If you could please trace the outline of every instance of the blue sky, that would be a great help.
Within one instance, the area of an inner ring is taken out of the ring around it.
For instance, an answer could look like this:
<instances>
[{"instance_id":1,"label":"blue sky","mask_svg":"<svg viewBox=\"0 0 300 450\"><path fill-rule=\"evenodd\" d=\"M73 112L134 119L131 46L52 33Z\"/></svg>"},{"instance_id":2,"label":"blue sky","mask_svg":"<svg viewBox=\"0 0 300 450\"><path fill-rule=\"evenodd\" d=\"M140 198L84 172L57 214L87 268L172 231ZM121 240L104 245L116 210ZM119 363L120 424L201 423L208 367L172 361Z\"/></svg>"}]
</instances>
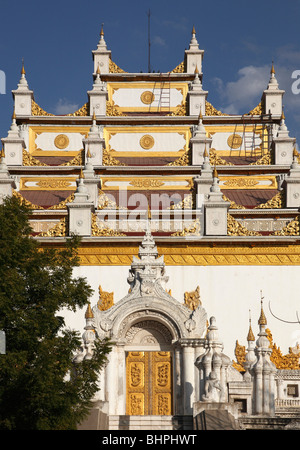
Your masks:
<instances>
[{"instance_id":1,"label":"blue sky","mask_svg":"<svg viewBox=\"0 0 300 450\"><path fill-rule=\"evenodd\" d=\"M215 107L229 113L246 113L259 103L262 92L268 84L271 65L273 59L280 88L286 91L284 98L286 121L291 135L300 142L300 95L292 94L292 73L300 68L300 41L299 36L300 0L261 0L195 1L159 0L119 1L66 0L46 2L33 0L12 2L7 0L1 0L0 9L0 69L6 74L6 94L0 94L0 137L5 137L10 126L13 109L11 90L16 88L20 78L21 62L24 57L27 80L38 104L47 111L60 114L73 112L87 101L87 90L91 89L93 65L91 51L97 48L101 23L104 23L105 39L112 54L113 61L126 71L133 72L148 71L147 10L151 9L151 65L153 70L164 72L171 70L183 60L184 50L188 47L193 25L195 26L200 47L205 50L203 69L203 88L209 91L208 99Z\"/></svg>"}]
</instances>

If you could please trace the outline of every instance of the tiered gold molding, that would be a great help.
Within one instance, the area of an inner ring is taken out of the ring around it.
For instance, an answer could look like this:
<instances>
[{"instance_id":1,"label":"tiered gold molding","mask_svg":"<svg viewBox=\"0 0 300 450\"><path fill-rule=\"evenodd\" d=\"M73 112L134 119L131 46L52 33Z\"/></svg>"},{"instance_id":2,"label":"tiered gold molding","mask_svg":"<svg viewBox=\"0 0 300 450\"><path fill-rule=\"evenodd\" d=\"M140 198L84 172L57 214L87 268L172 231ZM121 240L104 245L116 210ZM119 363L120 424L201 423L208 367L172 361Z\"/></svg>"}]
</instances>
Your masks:
<instances>
[{"instance_id":1,"label":"tiered gold molding","mask_svg":"<svg viewBox=\"0 0 300 450\"><path fill-rule=\"evenodd\" d=\"M206 101L205 111L205 115L208 116L228 116L228 114L224 113L223 113L215 108L210 102Z\"/></svg>"},{"instance_id":2,"label":"tiered gold molding","mask_svg":"<svg viewBox=\"0 0 300 450\"><path fill-rule=\"evenodd\" d=\"M109 292L103 291L101 285L99 287L99 299L97 305L100 311L105 311L112 307L114 304L114 294L113 292Z\"/></svg>"},{"instance_id":3,"label":"tiered gold molding","mask_svg":"<svg viewBox=\"0 0 300 450\"><path fill-rule=\"evenodd\" d=\"M104 166L127 166L126 164L122 163L118 160L109 154L109 150L108 152L107 149L103 149L103 158L102 162Z\"/></svg>"},{"instance_id":4,"label":"tiered gold molding","mask_svg":"<svg viewBox=\"0 0 300 450\"><path fill-rule=\"evenodd\" d=\"M32 203L23 197L18 191L14 190L12 195L17 198L18 198L21 204L26 206L31 209L35 210L39 210L44 209L42 206L36 205Z\"/></svg>"},{"instance_id":5,"label":"tiered gold molding","mask_svg":"<svg viewBox=\"0 0 300 450\"><path fill-rule=\"evenodd\" d=\"M210 163L212 166L221 165L233 166L233 164L221 158L217 153L215 149L211 148L209 153L209 159Z\"/></svg>"},{"instance_id":6,"label":"tiered gold molding","mask_svg":"<svg viewBox=\"0 0 300 450\"><path fill-rule=\"evenodd\" d=\"M249 112L248 115L262 115L264 112L264 105L263 101L260 101L258 105Z\"/></svg>"},{"instance_id":7,"label":"tiered gold molding","mask_svg":"<svg viewBox=\"0 0 300 450\"><path fill-rule=\"evenodd\" d=\"M110 59L109 60L109 72L112 73L129 73L127 72L126 72L122 69L115 63Z\"/></svg>"},{"instance_id":8,"label":"tiered gold molding","mask_svg":"<svg viewBox=\"0 0 300 450\"><path fill-rule=\"evenodd\" d=\"M31 110L31 115L34 116L55 116L55 114L49 113L47 112L43 109L33 100L32 99ZM83 105L83 106L73 113L66 114L66 116L88 116L89 114L89 106L88 102Z\"/></svg>"},{"instance_id":9,"label":"tiered gold molding","mask_svg":"<svg viewBox=\"0 0 300 450\"><path fill-rule=\"evenodd\" d=\"M229 236L261 236L261 234L257 232L249 230L236 220L229 214L227 216L227 232Z\"/></svg>"},{"instance_id":10,"label":"tiered gold molding","mask_svg":"<svg viewBox=\"0 0 300 450\"><path fill-rule=\"evenodd\" d=\"M297 218L293 220L288 224L281 230L274 232L273 235L278 236L299 236L299 229L300 231L299 222L299 215Z\"/></svg>"},{"instance_id":11,"label":"tiered gold molding","mask_svg":"<svg viewBox=\"0 0 300 450\"><path fill-rule=\"evenodd\" d=\"M174 68L171 72L172 73L184 73L185 69L184 61L181 62L181 63Z\"/></svg>"},{"instance_id":12,"label":"tiered gold molding","mask_svg":"<svg viewBox=\"0 0 300 450\"><path fill-rule=\"evenodd\" d=\"M22 163L23 161L23 166L46 166L48 165L39 161L39 160L34 157L24 149L23 150L23 156Z\"/></svg>"},{"instance_id":13,"label":"tiered gold molding","mask_svg":"<svg viewBox=\"0 0 300 450\"><path fill-rule=\"evenodd\" d=\"M201 227L200 220L198 219L196 219L193 224L192 223L189 227L185 227L182 231L178 231L172 234L170 235L174 237L197 235L200 235Z\"/></svg>"},{"instance_id":14,"label":"tiered gold molding","mask_svg":"<svg viewBox=\"0 0 300 450\"><path fill-rule=\"evenodd\" d=\"M54 227L51 228L47 231L39 234L38 236L41 237L62 237L67 236L67 218L63 217Z\"/></svg>"},{"instance_id":15,"label":"tiered gold molding","mask_svg":"<svg viewBox=\"0 0 300 450\"><path fill-rule=\"evenodd\" d=\"M176 160L172 162L167 164L166 166L189 166L191 163L191 149L190 149L184 153L181 157Z\"/></svg>"},{"instance_id":16,"label":"tiered gold molding","mask_svg":"<svg viewBox=\"0 0 300 450\"><path fill-rule=\"evenodd\" d=\"M235 202L231 200L230 200L224 193L222 197L224 201L229 202L230 202L230 207L228 208L233 209L246 209L243 205L239 205L235 203Z\"/></svg>"},{"instance_id":17,"label":"tiered gold molding","mask_svg":"<svg viewBox=\"0 0 300 450\"><path fill-rule=\"evenodd\" d=\"M32 99L31 108L31 115L34 116L54 116L54 114L49 113L44 110L33 100Z\"/></svg>"},{"instance_id":18,"label":"tiered gold molding","mask_svg":"<svg viewBox=\"0 0 300 450\"><path fill-rule=\"evenodd\" d=\"M49 210L55 210L66 209L67 207L67 203L70 203L74 201L74 191L73 193L69 195L66 199L59 203L48 208L46 209Z\"/></svg>"},{"instance_id":19,"label":"tiered gold molding","mask_svg":"<svg viewBox=\"0 0 300 450\"><path fill-rule=\"evenodd\" d=\"M293 352L292 348L289 348L289 354L283 355L280 349L273 341L272 335L270 330L266 328L267 337L270 343L270 347L272 348L272 353L270 359L275 365L277 369L284 370L300 370L300 355ZM241 372L245 371L244 367L244 363L246 360L246 348L238 343L236 340L235 355L237 360L233 362L233 367Z\"/></svg>"},{"instance_id":20,"label":"tiered gold molding","mask_svg":"<svg viewBox=\"0 0 300 450\"><path fill-rule=\"evenodd\" d=\"M255 209L275 209L279 208L279 209L284 207L285 199L285 195L283 191L281 191L276 194L276 195L266 202L259 205L254 208Z\"/></svg>"},{"instance_id":21,"label":"tiered gold molding","mask_svg":"<svg viewBox=\"0 0 300 450\"><path fill-rule=\"evenodd\" d=\"M112 237L120 236L127 236L123 233L121 233L115 230L113 230L109 228L102 228L98 226L97 222L97 218L96 213L95 215L93 212L92 217L91 236L114 236Z\"/></svg>"},{"instance_id":22,"label":"tiered gold molding","mask_svg":"<svg viewBox=\"0 0 300 450\"><path fill-rule=\"evenodd\" d=\"M218 244L218 245L198 243L186 242L182 244L173 242L169 245L157 245L159 254L164 255L165 265L176 266L261 266L300 265L300 245L296 243L280 245L273 245L269 243L256 243L252 242L243 245L239 243L235 244ZM123 242L111 244L103 243L96 246L81 246L78 251L82 265L130 266L132 262L132 255L138 256L138 250L135 245Z\"/></svg>"}]
</instances>

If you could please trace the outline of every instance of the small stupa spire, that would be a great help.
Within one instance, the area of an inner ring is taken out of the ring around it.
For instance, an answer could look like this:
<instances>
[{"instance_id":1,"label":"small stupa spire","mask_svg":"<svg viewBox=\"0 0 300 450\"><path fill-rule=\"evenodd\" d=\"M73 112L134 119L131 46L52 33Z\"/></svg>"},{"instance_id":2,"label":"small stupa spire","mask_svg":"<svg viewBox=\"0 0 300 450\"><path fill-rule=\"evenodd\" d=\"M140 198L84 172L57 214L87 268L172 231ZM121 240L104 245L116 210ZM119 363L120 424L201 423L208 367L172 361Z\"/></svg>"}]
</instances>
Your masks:
<instances>
[{"instance_id":1,"label":"small stupa spire","mask_svg":"<svg viewBox=\"0 0 300 450\"><path fill-rule=\"evenodd\" d=\"M215 165L213 173L213 178L218 178L218 175L217 170Z\"/></svg>"},{"instance_id":2,"label":"small stupa spire","mask_svg":"<svg viewBox=\"0 0 300 450\"><path fill-rule=\"evenodd\" d=\"M85 318L87 319L91 319L94 318L94 313L93 315L92 309L90 303L88 303L87 309L85 314Z\"/></svg>"},{"instance_id":3,"label":"small stupa spire","mask_svg":"<svg viewBox=\"0 0 300 450\"><path fill-rule=\"evenodd\" d=\"M267 323L266 317L263 310L263 301L264 297L262 295L262 290L261 292L261 312L258 322L259 325L266 325Z\"/></svg>"},{"instance_id":4,"label":"small stupa spire","mask_svg":"<svg viewBox=\"0 0 300 450\"><path fill-rule=\"evenodd\" d=\"M272 64L270 73L271 75L275 75L274 63L272 60Z\"/></svg>"},{"instance_id":5,"label":"small stupa spire","mask_svg":"<svg viewBox=\"0 0 300 450\"><path fill-rule=\"evenodd\" d=\"M26 74L24 66L24 58L22 58L22 62L21 75L25 75Z\"/></svg>"},{"instance_id":6,"label":"small stupa spire","mask_svg":"<svg viewBox=\"0 0 300 450\"><path fill-rule=\"evenodd\" d=\"M249 329L247 337L247 341L249 342L250 341L255 341L255 337L253 331L252 332L251 322L251 318L250 309L249 312Z\"/></svg>"}]
</instances>

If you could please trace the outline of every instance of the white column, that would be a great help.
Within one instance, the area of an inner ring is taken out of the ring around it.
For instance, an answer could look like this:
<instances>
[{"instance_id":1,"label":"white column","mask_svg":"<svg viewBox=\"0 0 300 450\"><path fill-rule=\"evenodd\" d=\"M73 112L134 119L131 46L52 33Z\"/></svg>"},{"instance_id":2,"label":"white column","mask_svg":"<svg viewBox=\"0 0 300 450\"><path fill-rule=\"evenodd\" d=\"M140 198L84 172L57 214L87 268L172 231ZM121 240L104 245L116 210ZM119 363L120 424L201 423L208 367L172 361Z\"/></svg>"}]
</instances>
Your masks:
<instances>
[{"instance_id":1,"label":"white column","mask_svg":"<svg viewBox=\"0 0 300 450\"><path fill-rule=\"evenodd\" d=\"M125 415L126 405L126 375L125 356L124 345L118 344L116 348L117 355L117 363L115 367L116 377L116 382L117 384L115 388L118 392L116 408L116 414L121 415Z\"/></svg>"},{"instance_id":2,"label":"white column","mask_svg":"<svg viewBox=\"0 0 300 450\"><path fill-rule=\"evenodd\" d=\"M184 396L184 414L188 415L192 414L193 408L193 404L195 401L195 375L194 358L195 360L194 353L194 348L188 344L184 344L183 349L183 378L182 380Z\"/></svg>"},{"instance_id":3,"label":"white column","mask_svg":"<svg viewBox=\"0 0 300 450\"><path fill-rule=\"evenodd\" d=\"M174 356L175 360L174 365L174 413L178 415L184 414L183 413L183 404L182 406L183 392L182 379L181 372L182 366L181 349L177 347L174 352Z\"/></svg>"},{"instance_id":4,"label":"white column","mask_svg":"<svg viewBox=\"0 0 300 450\"><path fill-rule=\"evenodd\" d=\"M118 361L117 361L115 348L112 348L112 350L108 356L109 360L106 369L106 377L105 382L106 388L105 397L108 404L108 415L116 415L117 396L118 392L117 387L117 367Z\"/></svg>"}]
</instances>

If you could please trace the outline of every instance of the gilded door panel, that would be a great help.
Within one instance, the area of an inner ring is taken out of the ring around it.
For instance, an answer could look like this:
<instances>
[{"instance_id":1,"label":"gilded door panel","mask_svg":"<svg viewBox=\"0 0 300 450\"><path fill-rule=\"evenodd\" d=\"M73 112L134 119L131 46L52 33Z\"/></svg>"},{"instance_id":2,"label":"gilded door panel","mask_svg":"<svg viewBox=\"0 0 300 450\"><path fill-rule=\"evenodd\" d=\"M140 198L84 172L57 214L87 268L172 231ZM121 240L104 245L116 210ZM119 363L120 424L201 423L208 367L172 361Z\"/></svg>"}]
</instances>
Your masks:
<instances>
[{"instance_id":1,"label":"gilded door panel","mask_svg":"<svg viewBox=\"0 0 300 450\"><path fill-rule=\"evenodd\" d=\"M152 362L151 364L153 373L152 382L152 396L151 394L152 402L152 415L172 415L172 369L171 356L170 352L151 352L151 358Z\"/></svg>"},{"instance_id":2,"label":"gilded door panel","mask_svg":"<svg viewBox=\"0 0 300 450\"><path fill-rule=\"evenodd\" d=\"M128 352L126 359L126 383L127 387L126 398L126 415L143 415L147 414L148 408L148 357L145 352Z\"/></svg>"},{"instance_id":3,"label":"gilded door panel","mask_svg":"<svg viewBox=\"0 0 300 450\"><path fill-rule=\"evenodd\" d=\"M172 362L170 352L128 352L126 358L126 379L127 383L126 402L126 414L131 415L168 415L172 414Z\"/></svg>"}]
</instances>

